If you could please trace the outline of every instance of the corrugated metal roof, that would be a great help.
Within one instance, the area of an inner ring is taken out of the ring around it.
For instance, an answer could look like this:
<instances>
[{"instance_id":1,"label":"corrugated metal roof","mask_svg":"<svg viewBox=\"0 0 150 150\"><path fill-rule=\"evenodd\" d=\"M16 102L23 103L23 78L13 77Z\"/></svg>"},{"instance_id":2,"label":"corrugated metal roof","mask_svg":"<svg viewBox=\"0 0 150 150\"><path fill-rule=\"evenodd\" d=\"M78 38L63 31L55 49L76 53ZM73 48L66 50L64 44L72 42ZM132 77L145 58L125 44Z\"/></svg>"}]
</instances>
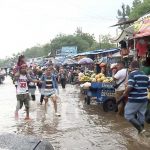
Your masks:
<instances>
[{"instance_id":1,"label":"corrugated metal roof","mask_svg":"<svg viewBox=\"0 0 150 150\"><path fill-rule=\"evenodd\" d=\"M90 55L101 54L113 52L117 52L120 50L118 49L109 49L107 50L97 50L89 51L81 53L79 53L76 55L73 56L75 57L79 56Z\"/></svg>"}]
</instances>

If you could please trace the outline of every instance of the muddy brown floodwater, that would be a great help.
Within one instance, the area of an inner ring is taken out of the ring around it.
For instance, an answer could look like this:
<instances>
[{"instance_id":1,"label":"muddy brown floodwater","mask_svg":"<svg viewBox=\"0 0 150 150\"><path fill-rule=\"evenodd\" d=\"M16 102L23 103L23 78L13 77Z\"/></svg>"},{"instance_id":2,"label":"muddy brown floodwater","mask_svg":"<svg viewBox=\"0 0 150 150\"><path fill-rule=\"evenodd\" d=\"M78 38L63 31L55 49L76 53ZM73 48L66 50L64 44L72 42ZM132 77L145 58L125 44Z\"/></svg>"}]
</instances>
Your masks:
<instances>
[{"instance_id":1,"label":"muddy brown floodwater","mask_svg":"<svg viewBox=\"0 0 150 150\"><path fill-rule=\"evenodd\" d=\"M32 135L41 138L47 139L53 145L56 150L150 150L150 139L145 137L139 136L134 128L122 117L116 117L116 114L112 112L107 113L103 111L101 105L98 105L93 102L89 107L84 103L84 99L81 94L78 86L68 85L65 90L60 89L60 93L59 95L60 99L58 104L59 110L61 117L56 117L53 112L53 108L51 102L49 102L49 107L47 115L44 112L44 106L39 105L39 96L38 89L36 94L37 102L31 102L31 112L30 114L32 119L29 121L25 121L24 118L25 114L24 109L20 110L20 118L17 122L14 118L14 112L16 104L15 89L14 85L13 85L11 80L8 76L4 83L0 85L0 123L0 131L3 132L20 134L25 135ZM150 126L146 124L146 129L149 133L150 129Z\"/></svg>"}]
</instances>

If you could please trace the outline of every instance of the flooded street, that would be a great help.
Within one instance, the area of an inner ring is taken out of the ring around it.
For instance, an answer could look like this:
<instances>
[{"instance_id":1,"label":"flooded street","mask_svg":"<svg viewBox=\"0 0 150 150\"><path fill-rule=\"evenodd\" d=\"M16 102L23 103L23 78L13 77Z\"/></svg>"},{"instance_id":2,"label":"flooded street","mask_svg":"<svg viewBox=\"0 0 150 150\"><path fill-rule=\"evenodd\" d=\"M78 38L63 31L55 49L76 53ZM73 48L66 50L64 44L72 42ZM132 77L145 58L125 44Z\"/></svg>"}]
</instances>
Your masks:
<instances>
[{"instance_id":1,"label":"flooded street","mask_svg":"<svg viewBox=\"0 0 150 150\"><path fill-rule=\"evenodd\" d=\"M59 101L58 107L61 117L56 117L53 112L53 108L51 102L49 104L48 114L44 114L44 105L39 104L39 96L38 89L36 96L37 102L31 102L31 114L30 112L31 120L26 122L24 119L25 113L24 108L19 112L20 118L17 122L14 118L14 112L16 104L15 89L14 85L13 85L11 80L8 76L4 83L0 85L0 92L1 96L0 105L0 132L20 134L25 135L31 135L35 136L39 138L46 139L53 145L56 150L135 150L150 150L150 138L142 137L138 135L136 130L122 117L116 117L116 114L111 112L107 113L103 111L101 105L92 104L88 106L84 103L84 99L80 93L80 89L76 86L72 85L67 85L66 90L62 90L60 86L60 93L59 95L61 99ZM150 126L146 124L146 130L150 132Z\"/></svg>"}]
</instances>

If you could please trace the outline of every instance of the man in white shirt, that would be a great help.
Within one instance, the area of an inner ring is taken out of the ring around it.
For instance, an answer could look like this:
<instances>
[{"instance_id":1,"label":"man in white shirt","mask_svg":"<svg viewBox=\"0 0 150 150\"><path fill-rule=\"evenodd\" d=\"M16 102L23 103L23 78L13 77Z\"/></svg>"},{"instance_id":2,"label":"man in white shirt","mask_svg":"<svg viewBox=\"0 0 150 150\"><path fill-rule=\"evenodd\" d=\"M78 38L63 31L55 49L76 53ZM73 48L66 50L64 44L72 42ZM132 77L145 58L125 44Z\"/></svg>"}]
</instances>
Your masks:
<instances>
[{"instance_id":1,"label":"man in white shirt","mask_svg":"<svg viewBox=\"0 0 150 150\"><path fill-rule=\"evenodd\" d=\"M125 90L126 86L125 86L127 82L128 76L128 71L125 67L125 63L123 61L119 61L117 64L117 68L118 72L114 75L114 79L119 86L119 87L115 89L115 95L116 101L117 103L120 99L120 98L123 94ZM123 115L124 110L124 106L123 103L120 103L118 106L118 113L119 115Z\"/></svg>"},{"instance_id":2,"label":"man in white shirt","mask_svg":"<svg viewBox=\"0 0 150 150\"><path fill-rule=\"evenodd\" d=\"M17 104L15 114L15 118L18 119L18 113L19 109L21 109L24 103L26 110L26 115L25 119L30 119L29 116L29 99L30 101L28 87L27 82L30 81L37 83L39 81L37 80L32 80L30 76L27 73L27 68L26 64L24 64L20 66L20 70L19 71L15 76L15 80L17 83L16 90Z\"/></svg>"}]
</instances>

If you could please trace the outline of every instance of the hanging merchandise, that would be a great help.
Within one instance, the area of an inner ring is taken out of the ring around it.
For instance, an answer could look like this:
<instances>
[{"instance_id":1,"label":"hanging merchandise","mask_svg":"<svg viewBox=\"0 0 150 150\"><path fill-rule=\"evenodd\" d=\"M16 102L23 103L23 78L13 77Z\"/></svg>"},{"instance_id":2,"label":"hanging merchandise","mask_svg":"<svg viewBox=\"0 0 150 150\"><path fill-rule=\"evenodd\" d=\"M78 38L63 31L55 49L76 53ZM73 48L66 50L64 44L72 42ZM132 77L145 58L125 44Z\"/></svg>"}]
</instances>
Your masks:
<instances>
[{"instance_id":1,"label":"hanging merchandise","mask_svg":"<svg viewBox=\"0 0 150 150\"><path fill-rule=\"evenodd\" d=\"M139 57L146 57L147 50L148 46L147 41L142 38L143 39L139 39L136 44L136 47L138 54Z\"/></svg>"}]
</instances>

